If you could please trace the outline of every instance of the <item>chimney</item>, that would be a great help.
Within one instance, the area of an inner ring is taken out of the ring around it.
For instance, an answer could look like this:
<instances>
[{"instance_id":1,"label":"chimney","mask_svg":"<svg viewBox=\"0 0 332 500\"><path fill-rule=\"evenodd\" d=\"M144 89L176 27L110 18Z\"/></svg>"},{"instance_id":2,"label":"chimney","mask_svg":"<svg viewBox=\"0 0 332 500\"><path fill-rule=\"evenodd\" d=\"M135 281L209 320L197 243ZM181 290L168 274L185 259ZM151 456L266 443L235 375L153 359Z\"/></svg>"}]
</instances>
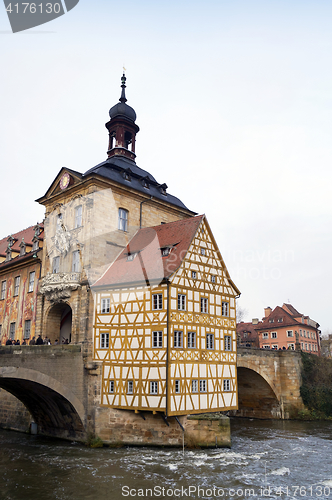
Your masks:
<instances>
[{"instance_id":1,"label":"chimney","mask_svg":"<svg viewBox=\"0 0 332 500\"><path fill-rule=\"evenodd\" d=\"M271 314L272 310L272 308L270 307L268 307L264 309L265 318L266 318Z\"/></svg>"},{"instance_id":2,"label":"chimney","mask_svg":"<svg viewBox=\"0 0 332 500\"><path fill-rule=\"evenodd\" d=\"M257 325L259 323L259 319L257 318L253 318L252 320L252 324L255 325Z\"/></svg>"}]
</instances>

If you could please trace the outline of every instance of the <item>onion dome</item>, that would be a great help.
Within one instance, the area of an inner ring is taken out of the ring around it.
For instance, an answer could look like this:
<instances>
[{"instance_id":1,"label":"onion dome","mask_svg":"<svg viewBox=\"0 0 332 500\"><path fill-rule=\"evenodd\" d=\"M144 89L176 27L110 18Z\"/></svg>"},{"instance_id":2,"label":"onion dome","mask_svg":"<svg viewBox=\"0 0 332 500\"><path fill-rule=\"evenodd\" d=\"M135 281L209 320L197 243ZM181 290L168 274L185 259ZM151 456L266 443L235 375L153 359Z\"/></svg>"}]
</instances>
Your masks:
<instances>
[{"instance_id":1,"label":"onion dome","mask_svg":"<svg viewBox=\"0 0 332 500\"><path fill-rule=\"evenodd\" d=\"M132 122L135 122L136 118L136 113L134 109L126 104L127 98L126 100L125 92L126 84L125 86L126 78L124 72L121 80L122 84L121 85L122 90L120 99L119 100L120 102L115 105L110 109L109 114L111 120L117 117L123 118Z\"/></svg>"}]
</instances>

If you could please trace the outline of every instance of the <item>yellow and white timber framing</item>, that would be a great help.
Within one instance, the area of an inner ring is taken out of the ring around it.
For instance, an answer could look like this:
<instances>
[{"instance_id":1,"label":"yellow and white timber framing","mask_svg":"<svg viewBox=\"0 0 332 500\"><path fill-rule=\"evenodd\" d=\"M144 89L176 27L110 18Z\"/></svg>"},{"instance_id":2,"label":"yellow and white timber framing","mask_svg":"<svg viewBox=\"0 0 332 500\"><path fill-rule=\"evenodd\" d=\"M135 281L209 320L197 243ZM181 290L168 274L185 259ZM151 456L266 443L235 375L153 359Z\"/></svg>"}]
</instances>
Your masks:
<instances>
[{"instance_id":1,"label":"yellow and white timber framing","mask_svg":"<svg viewBox=\"0 0 332 500\"><path fill-rule=\"evenodd\" d=\"M230 278L207 221L204 216L176 273L155 286L107 287L95 291L94 332L94 359L102 362L102 406L140 411L161 411L167 416L232 410L237 408L236 335L236 312L235 299L240 293Z\"/></svg>"}]
</instances>

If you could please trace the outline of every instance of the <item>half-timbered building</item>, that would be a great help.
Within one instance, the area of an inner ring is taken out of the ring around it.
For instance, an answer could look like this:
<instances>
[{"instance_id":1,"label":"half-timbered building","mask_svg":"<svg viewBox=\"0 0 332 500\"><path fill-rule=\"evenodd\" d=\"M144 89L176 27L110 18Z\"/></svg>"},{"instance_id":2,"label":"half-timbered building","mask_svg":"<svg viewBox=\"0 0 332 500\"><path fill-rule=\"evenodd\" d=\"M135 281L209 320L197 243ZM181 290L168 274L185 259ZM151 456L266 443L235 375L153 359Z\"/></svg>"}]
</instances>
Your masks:
<instances>
[{"instance_id":1,"label":"half-timbered building","mask_svg":"<svg viewBox=\"0 0 332 500\"><path fill-rule=\"evenodd\" d=\"M229 275L205 216L197 216L188 219L139 230L120 255L93 287L95 296L94 341L94 358L102 363L102 405L115 408L142 411L163 412L166 416L227 410L237 408L236 357L236 328L235 299L239 292Z\"/></svg>"}]
</instances>

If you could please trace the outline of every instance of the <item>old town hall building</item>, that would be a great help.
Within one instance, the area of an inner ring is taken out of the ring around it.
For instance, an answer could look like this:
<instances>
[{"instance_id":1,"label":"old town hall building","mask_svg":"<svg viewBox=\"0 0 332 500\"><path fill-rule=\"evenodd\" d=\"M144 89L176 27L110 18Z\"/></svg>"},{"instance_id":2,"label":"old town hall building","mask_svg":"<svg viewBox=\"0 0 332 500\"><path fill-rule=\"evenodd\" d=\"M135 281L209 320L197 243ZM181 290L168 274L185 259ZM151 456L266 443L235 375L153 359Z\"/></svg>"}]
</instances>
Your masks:
<instances>
[{"instance_id":1,"label":"old town hall building","mask_svg":"<svg viewBox=\"0 0 332 500\"><path fill-rule=\"evenodd\" d=\"M62 167L45 194L36 201L46 207L44 222L0 241L0 336L2 345L10 338L29 343L32 337L47 337L51 344L81 344L87 370L94 378L96 413L94 417L96 432L108 439L104 424L117 410L132 410L132 414L143 412L159 413L164 417L233 409L237 407L236 358L236 322L235 299L240 293L230 277L206 218L188 209L180 200L169 193L166 183L160 183L149 173L137 166L135 152L136 136L139 130L134 109L126 104L126 78L123 74L120 101L109 110L110 120L105 124L109 134L107 159L84 173Z\"/></svg>"}]
</instances>

